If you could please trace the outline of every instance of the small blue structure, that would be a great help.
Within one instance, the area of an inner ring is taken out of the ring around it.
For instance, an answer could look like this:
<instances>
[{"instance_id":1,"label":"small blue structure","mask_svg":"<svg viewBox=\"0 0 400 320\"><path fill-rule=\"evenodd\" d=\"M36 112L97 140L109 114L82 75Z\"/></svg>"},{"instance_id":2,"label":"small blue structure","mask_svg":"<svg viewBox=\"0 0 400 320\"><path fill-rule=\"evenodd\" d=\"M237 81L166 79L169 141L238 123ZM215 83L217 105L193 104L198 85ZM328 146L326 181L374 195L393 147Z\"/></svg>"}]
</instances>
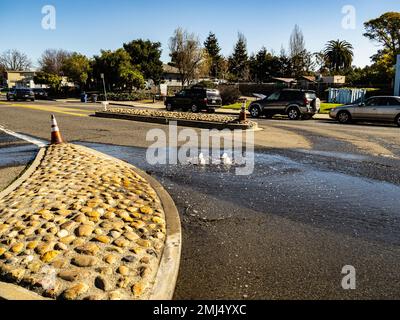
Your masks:
<instances>
[{"instance_id":1,"label":"small blue structure","mask_svg":"<svg viewBox=\"0 0 400 320\"><path fill-rule=\"evenodd\" d=\"M84 91L82 94L81 92L80 99L81 97L81 102L83 103L87 103L88 96L87 95Z\"/></svg>"},{"instance_id":2,"label":"small blue structure","mask_svg":"<svg viewBox=\"0 0 400 320\"><path fill-rule=\"evenodd\" d=\"M330 88L329 91L329 95L328 102L331 103L346 104L350 104L364 101L367 91L364 89L359 89L355 88L351 89L342 89Z\"/></svg>"}]
</instances>

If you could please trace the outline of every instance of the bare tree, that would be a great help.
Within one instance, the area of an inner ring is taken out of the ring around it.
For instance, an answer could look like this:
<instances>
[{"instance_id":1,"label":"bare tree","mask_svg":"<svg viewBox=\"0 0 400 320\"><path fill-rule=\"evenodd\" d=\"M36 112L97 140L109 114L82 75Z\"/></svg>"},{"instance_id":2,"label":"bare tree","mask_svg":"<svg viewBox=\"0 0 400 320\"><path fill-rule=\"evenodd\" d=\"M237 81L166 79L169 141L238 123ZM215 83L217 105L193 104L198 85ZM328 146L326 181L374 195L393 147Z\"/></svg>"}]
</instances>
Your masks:
<instances>
[{"instance_id":1,"label":"bare tree","mask_svg":"<svg viewBox=\"0 0 400 320\"><path fill-rule=\"evenodd\" d=\"M26 54L19 51L15 49L11 50L8 50L4 52L0 55L0 68L5 70L18 71L26 70L31 68L32 64L30 60Z\"/></svg>"},{"instance_id":2,"label":"bare tree","mask_svg":"<svg viewBox=\"0 0 400 320\"><path fill-rule=\"evenodd\" d=\"M196 75L198 69L203 59L203 51L200 44L198 37L194 34L182 29L183 28L178 28L174 31L174 35L170 38L170 42L169 44L171 60L174 66L178 68L181 78L183 86L189 85Z\"/></svg>"},{"instance_id":3,"label":"bare tree","mask_svg":"<svg viewBox=\"0 0 400 320\"><path fill-rule=\"evenodd\" d=\"M202 56L201 61L195 71L195 73L194 75L196 79L208 77L210 74L213 63L213 59L212 58L209 54L206 49L203 49L202 52Z\"/></svg>"},{"instance_id":4,"label":"bare tree","mask_svg":"<svg viewBox=\"0 0 400 320\"><path fill-rule=\"evenodd\" d=\"M289 47L291 64L291 72L292 76L297 77L301 76L310 72L313 68L312 63L312 55L307 51L303 34L299 26L295 25L294 29L290 37Z\"/></svg>"},{"instance_id":5,"label":"bare tree","mask_svg":"<svg viewBox=\"0 0 400 320\"><path fill-rule=\"evenodd\" d=\"M48 49L43 52L43 53L41 57L38 62L39 62L40 70L43 72L62 76L63 74L63 68L65 63L67 59L71 54L68 52L64 50L60 49L59 50L53 49Z\"/></svg>"},{"instance_id":6,"label":"bare tree","mask_svg":"<svg viewBox=\"0 0 400 320\"><path fill-rule=\"evenodd\" d=\"M305 42L303 34L299 26L296 24L291 35L289 45L290 55L292 58L296 56L301 55L305 50Z\"/></svg>"}]
</instances>

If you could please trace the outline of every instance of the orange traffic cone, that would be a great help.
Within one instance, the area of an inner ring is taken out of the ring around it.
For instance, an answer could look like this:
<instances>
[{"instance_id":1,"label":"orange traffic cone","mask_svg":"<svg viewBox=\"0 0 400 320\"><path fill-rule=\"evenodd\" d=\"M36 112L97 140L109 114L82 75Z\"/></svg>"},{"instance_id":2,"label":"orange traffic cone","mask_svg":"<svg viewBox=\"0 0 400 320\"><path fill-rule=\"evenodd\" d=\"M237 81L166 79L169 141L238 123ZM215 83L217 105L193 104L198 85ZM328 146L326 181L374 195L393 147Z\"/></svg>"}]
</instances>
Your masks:
<instances>
[{"instance_id":1,"label":"orange traffic cone","mask_svg":"<svg viewBox=\"0 0 400 320\"><path fill-rule=\"evenodd\" d=\"M51 144L61 144L64 142L61 136L60 130L59 130L56 119L54 115L51 115L51 119L52 123L51 128Z\"/></svg>"}]
</instances>

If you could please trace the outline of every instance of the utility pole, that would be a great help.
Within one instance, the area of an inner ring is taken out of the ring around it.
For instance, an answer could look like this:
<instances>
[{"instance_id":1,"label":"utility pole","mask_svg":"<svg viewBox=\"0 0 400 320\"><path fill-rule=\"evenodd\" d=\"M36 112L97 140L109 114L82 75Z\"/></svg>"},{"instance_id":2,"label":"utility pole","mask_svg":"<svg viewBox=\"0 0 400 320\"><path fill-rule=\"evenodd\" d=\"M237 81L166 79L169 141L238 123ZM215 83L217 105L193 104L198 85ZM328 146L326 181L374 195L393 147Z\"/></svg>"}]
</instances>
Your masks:
<instances>
[{"instance_id":1,"label":"utility pole","mask_svg":"<svg viewBox=\"0 0 400 320\"><path fill-rule=\"evenodd\" d=\"M100 75L102 79L104 91L105 99L106 100L102 102L102 104L105 112L106 110L107 112L108 106L107 94L106 90L105 81L104 73L101 73Z\"/></svg>"},{"instance_id":2,"label":"utility pole","mask_svg":"<svg viewBox=\"0 0 400 320\"><path fill-rule=\"evenodd\" d=\"M394 91L394 95L396 96L400 96L400 55L397 56L396 73L395 80Z\"/></svg>"},{"instance_id":3,"label":"utility pole","mask_svg":"<svg viewBox=\"0 0 400 320\"><path fill-rule=\"evenodd\" d=\"M100 75L102 79L104 91L105 97L105 101L107 101L107 94L106 90L105 81L104 73L101 73Z\"/></svg>"}]
</instances>

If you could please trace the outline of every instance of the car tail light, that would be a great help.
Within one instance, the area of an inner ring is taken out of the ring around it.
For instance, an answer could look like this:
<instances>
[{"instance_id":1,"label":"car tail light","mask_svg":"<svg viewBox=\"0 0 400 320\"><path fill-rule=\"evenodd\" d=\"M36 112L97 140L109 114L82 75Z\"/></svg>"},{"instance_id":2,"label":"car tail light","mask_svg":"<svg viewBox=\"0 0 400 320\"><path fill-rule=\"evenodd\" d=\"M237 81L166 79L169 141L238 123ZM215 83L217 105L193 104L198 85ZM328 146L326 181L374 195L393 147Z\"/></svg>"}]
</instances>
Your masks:
<instances>
[{"instance_id":1,"label":"car tail light","mask_svg":"<svg viewBox=\"0 0 400 320\"><path fill-rule=\"evenodd\" d=\"M206 103L208 103L208 99L206 98L204 98L204 103L208 104Z\"/></svg>"},{"instance_id":2,"label":"car tail light","mask_svg":"<svg viewBox=\"0 0 400 320\"><path fill-rule=\"evenodd\" d=\"M309 105L309 100L306 98L304 98L304 103L305 105Z\"/></svg>"}]
</instances>

